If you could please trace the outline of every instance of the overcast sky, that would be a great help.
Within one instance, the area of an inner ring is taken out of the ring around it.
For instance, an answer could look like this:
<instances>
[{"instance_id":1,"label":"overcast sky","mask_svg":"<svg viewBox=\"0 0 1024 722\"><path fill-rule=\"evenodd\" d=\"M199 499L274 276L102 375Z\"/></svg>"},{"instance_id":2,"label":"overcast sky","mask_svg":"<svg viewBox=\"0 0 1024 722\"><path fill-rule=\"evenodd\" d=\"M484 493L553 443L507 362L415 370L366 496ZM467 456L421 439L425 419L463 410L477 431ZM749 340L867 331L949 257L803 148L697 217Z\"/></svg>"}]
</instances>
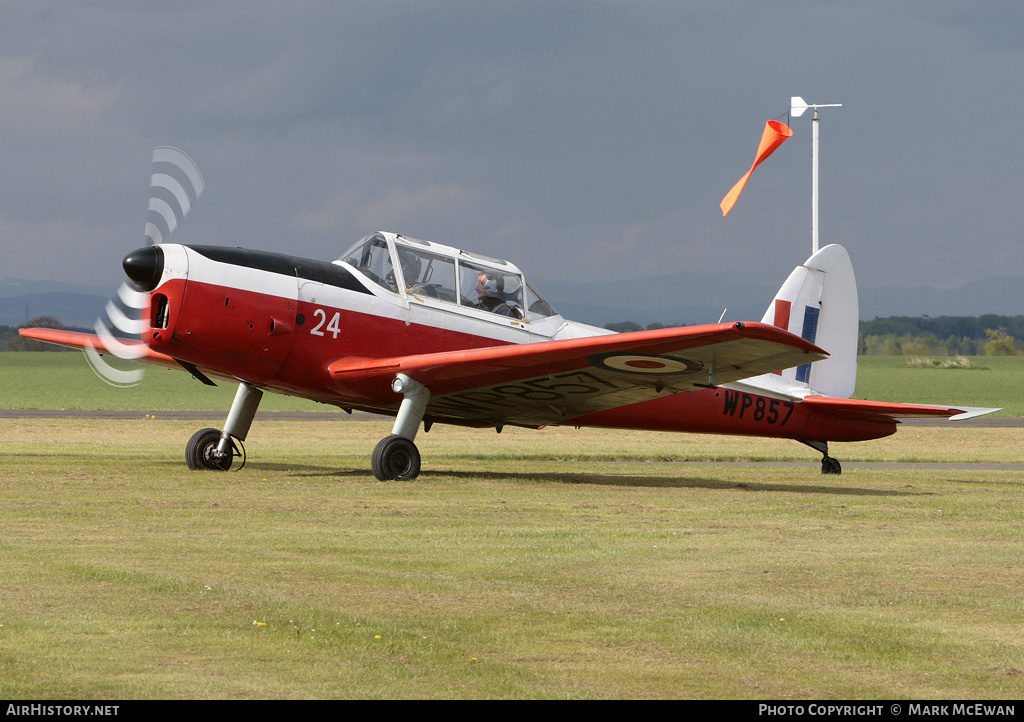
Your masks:
<instances>
[{"instance_id":1,"label":"overcast sky","mask_svg":"<svg viewBox=\"0 0 1024 722\"><path fill-rule=\"evenodd\" d=\"M173 144L191 154L205 177L207 191L173 241L250 247L330 260L369 231L390 230L513 260L536 280L640 278L678 270L776 285L810 253L811 113L792 120L794 136L756 171L735 209L723 220L718 201L750 166L765 122L787 112L792 94L814 103L843 103L821 111L821 242L846 245L862 285L954 285L994 275L1024 275L1022 84L1024 76L1024 2L889 2L594 0L285 2L0 0L0 276L117 286L122 255L143 243L152 146Z\"/></svg>"}]
</instances>

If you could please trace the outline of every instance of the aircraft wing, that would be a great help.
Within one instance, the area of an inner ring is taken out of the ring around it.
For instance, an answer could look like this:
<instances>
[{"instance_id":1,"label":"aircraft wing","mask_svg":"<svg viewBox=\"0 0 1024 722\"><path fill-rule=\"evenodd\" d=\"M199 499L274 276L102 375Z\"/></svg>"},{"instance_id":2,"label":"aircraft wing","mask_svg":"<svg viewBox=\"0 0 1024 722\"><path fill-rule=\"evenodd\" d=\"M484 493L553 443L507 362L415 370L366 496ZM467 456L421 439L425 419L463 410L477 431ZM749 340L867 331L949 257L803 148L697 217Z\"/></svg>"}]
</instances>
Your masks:
<instances>
[{"instance_id":1,"label":"aircraft wing","mask_svg":"<svg viewBox=\"0 0 1024 722\"><path fill-rule=\"evenodd\" d=\"M328 365L328 373L340 395L368 401L390 397L396 405L401 398L389 389L397 373L403 373L429 387L432 395L426 413L427 418L473 420L484 423L536 426L560 422L589 413L767 373L825 358L828 354L811 343L783 329L760 323L732 323L643 331L566 340L509 345L382 359L343 357Z\"/></svg>"},{"instance_id":2,"label":"aircraft wing","mask_svg":"<svg viewBox=\"0 0 1024 722\"><path fill-rule=\"evenodd\" d=\"M394 409L402 399L390 386L397 373L403 373L426 385L432 393L426 416L433 419L467 421L478 424L513 424L536 426L562 422L585 414L737 380L819 360L828 354L813 344L778 327L757 323L734 323L643 331L537 343L517 344L389 358L343 357L327 364L327 380L338 403L361 408ZM109 354L109 341L92 334L41 328L21 329L24 337ZM136 342L118 340L139 362L187 370L209 383L204 374L220 378L215 369L198 369Z\"/></svg>"},{"instance_id":3,"label":"aircraft wing","mask_svg":"<svg viewBox=\"0 0 1024 722\"><path fill-rule=\"evenodd\" d=\"M815 410L847 418L868 419L888 418L895 420L903 418L947 418L951 420L961 420L992 413L1001 409L962 406L958 407L897 403L852 399L847 399L819 396L806 396L802 401Z\"/></svg>"},{"instance_id":4,"label":"aircraft wing","mask_svg":"<svg viewBox=\"0 0 1024 722\"><path fill-rule=\"evenodd\" d=\"M94 334L47 328L28 328L19 330L19 334L24 337L77 349L83 349L91 348L103 354L109 354L107 343L100 337ZM172 357L153 351L140 341L117 339L118 343L130 348L132 356L137 356L137 361L177 368L181 368Z\"/></svg>"},{"instance_id":5,"label":"aircraft wing","mask_svg":"<svg viewBox=\"0 0 1024 722\"><path fill-rule=\"evenodd\" d=\"M203 372L190 364L186 364L167 355L154 351L138 340L113 339L112 341L93 334L48 328L28 328L19 330L19 334L24 337L90 352L94 351L102 355L114 355L143 363L177 369L185 369L205 383L212 384ZM233 377L216 374L214 371L204 369L208 375L229 379ZM113 353L110 347L113 342L119 347L118 353Z\"/></svg>"}]
</instances>

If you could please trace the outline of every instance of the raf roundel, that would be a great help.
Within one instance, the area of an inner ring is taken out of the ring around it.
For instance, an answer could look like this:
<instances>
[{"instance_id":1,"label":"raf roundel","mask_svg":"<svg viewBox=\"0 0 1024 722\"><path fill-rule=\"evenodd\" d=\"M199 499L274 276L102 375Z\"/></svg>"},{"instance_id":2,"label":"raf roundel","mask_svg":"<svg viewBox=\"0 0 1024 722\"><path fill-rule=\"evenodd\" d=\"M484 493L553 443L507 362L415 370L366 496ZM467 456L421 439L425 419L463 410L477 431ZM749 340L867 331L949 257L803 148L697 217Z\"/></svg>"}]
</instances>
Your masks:
<instances>
[{"instance_id":1,"label":"raf roundel","mask_svg":"<svg viewBox=\"0 0 1024 722\"><path fill-rule=\"evenodd\" d=\"M704 365L700 362L694 360L676 357L633 353L611 353L592 356L589 360L591 364L597 367L612 371L639 374L691 374L703 370Z\"/></svg>"}]
</instances>

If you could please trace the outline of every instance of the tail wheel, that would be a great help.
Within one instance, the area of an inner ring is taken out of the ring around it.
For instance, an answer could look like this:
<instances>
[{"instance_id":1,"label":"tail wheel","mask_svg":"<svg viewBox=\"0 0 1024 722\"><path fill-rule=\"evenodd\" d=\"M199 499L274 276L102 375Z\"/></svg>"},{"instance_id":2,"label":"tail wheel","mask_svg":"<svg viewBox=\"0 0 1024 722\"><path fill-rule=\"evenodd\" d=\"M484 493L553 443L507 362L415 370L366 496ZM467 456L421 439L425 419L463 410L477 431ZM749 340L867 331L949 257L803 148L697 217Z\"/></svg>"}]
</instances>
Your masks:
<instances>
[{"instance_id":1,"label":"tail wheel","mask_svg":"<svg viewBox=\"0 0 1024 722\"><path fill-rule=\"evenodd\" d=\"M191 437L186 447L186 461L190 470L203 470L226 471L230 469L233 458L233 443L224 455L217 454L217 450L221 437L221 431L213 428L206 428L198 431Z\"/></svg>"},{"instance_id":2,"label":"tail wheel","mask_svg":"<svg viewBox=\"0 0 1024 722\"><path fill-rule=\"evenodd\" d=\"M420 455L414 443L406 438L395 435L391 435L381 440L374 449L371 464L374 475L379 481L396 480L409 480L414 479L418 476L420 469Z\"/></svg>"}]
</instances>

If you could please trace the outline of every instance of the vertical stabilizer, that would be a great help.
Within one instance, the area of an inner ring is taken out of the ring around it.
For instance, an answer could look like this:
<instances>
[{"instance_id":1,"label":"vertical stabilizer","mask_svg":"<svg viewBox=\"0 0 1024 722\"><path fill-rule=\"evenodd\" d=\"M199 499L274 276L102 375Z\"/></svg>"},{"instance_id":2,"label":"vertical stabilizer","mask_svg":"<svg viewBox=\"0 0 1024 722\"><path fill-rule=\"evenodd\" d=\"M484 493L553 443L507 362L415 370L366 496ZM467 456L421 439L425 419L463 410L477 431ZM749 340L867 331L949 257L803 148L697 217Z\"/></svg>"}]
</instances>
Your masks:
<instances>
[{"instance_id":1,"label":"vertical stabilizer","mask_svg":"<svg viewBox=\"0 0 1024 722\"><path fill-rule=\"evenodd\" d=\"M763 375L744 380L741 385L747 389L798 397L817 395L848 398L854 393L856 383L859 324L858 294L852 265L847 251L841 246L832 244L822 248L791 273L765 312L762 322L783 328L814 343L829 353L829 358L773 374Z\"/></svg>"}]
</instances>

